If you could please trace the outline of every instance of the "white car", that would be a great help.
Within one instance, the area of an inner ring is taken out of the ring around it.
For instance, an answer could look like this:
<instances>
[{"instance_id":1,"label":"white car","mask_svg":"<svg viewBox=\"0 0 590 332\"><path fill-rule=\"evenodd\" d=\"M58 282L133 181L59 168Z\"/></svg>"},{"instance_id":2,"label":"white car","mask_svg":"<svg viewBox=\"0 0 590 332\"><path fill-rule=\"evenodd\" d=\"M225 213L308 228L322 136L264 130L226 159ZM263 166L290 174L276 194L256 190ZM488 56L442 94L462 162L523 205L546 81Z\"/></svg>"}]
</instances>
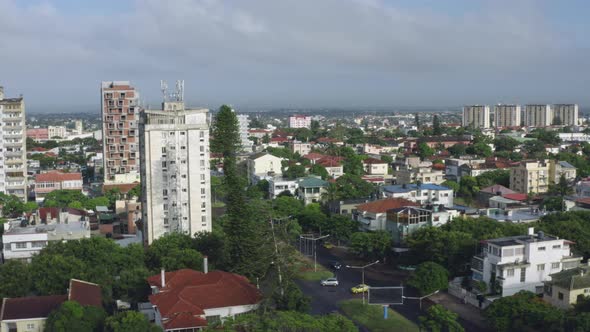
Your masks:
<instances>
[{"instance_id":1,"label":"white car","mask_svg":"<svg viewBox=\"0 0 590 332\"><path fill-rule=\"evenodd\" d=\"M338 286L339 284L338 280L335 278L327 278L329 279L321 280L321 285L324 286Z\"/></svg>"}]
</instances>

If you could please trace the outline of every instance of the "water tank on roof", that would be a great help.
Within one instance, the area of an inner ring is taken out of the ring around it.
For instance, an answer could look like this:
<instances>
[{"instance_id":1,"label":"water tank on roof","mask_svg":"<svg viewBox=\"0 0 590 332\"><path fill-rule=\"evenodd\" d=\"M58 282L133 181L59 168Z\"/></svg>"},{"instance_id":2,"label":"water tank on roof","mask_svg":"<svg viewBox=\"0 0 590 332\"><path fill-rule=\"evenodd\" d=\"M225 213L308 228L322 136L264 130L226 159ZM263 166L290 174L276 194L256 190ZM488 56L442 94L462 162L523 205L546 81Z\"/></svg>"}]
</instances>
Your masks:
<instances>
[{"instance_id":1,"label":"water tank on roof","mask_svg":"<svg viewBox=\"0 0 590 332\"><path fill-rule=\"evenodd\" d=\"M540 239L544 239L544 233L543 231L539 231L538 234L538 238Z\"/></svg>"}]
</instances>

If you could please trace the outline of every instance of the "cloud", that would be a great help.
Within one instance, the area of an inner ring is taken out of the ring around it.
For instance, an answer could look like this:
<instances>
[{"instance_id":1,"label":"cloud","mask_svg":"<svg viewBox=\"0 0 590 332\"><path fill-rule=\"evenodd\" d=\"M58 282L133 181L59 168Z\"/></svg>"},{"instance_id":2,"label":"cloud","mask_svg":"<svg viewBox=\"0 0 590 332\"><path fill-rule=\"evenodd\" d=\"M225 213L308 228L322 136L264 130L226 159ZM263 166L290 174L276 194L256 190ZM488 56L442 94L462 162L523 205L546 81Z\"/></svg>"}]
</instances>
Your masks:
<instances>
[{"instance_id":1,"label":"cloud","mask_svg":"<svg viewBox=\"0 0 590 332\"><path fill-rule=\"evenodd\" d=\"M422 105L449 102L461 104L465 99L460 91L447 91L446 97L439 94L441 83L472 91L474 97L493 99L495 94L501 95L535 97L531 87L521 88L528 75L543 93L550 85L537 81L539 77L556 75L575 81L581 70L586 70L588 51L572 40L567 32L556 28L538 3L533 1L491 1L467 11L435 11L425 7L408 7L377 0L224 1L220 0L136 0L130 9L118 11L116 7L100 14L71 12L48 2L32 2L24 6L16 0L0 0L0 80L10 91L12 85L32 100L33 105L60 105L60 85L51 81L70 82L74 91L71 104L91 105L96 99L98 82L110 79L130 79L151 95L155 92L160 78L182 78L199 86L199 101L216 102L228 99L241 103L286 105L322 103L328 105L377 103L393 105L397 103ZM556 88L560 96L576 96L577 91ZM508 83L496 92L490 90L504 78ZM424 99L428 95L439 96L432 100ZM396 89L389 92L384 84Z\"/></svg>"}]
</instances>

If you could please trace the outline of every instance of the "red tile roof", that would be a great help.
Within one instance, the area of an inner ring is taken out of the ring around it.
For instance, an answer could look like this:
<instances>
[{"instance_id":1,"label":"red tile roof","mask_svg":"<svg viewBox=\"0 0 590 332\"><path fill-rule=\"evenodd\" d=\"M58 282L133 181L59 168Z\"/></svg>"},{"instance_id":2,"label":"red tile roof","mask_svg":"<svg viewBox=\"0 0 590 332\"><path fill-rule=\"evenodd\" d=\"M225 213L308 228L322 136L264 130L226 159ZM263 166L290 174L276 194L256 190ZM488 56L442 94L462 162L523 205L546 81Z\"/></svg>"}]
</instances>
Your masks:
<instances>
[{"instance_id":1,"label":"red tile roof","mask_svg":"<svg viewBox=\"0 0 590 332\"><path fill-rule=\"evenodd\" d=\"M341 166L341 162L338 160L334 158L323 158L315 162L318 164L325 167L336 167Z\"/></svg>"},{"instance_id":2,"label":"red tile roof","mask_svg":"<svg viewBox=\"0 0 590 332\"><path fill-rule=\"evenodd\" d=\"M50 296L39 296L15 298L5 298L2 304L2 308L0 312L0 320L20 319L41 318L48 317L49 314L67 300L67 295L52 295Z\"/></svg>"},{"instance_id":3,"label":"red tile roof","mask_svg":"<svg viewBox=\"0 0 590 332\"><path fill-rule=\"evenodd\" d=\"M516 193L516 192L504 186L497 184L481 189L480 188L480 192L482 192L496 195L498 192L505 197L506 194L512 194Z\"/></svg>"},{"instance_id":4,"label":"red tile roof","mask_svg":"<svg viewBox=\"0 0 590 332\"><path fill-rule=\"evenodd\" d=\"M188 328L200 326L206 326L206 321L201 318L204 313L204 309L256 304L260 302L262 298L260 291L243 276L222 271L213 271L206 274L198 271L186 269L165 273L165 288L161 287L161 275L159 274L148 277L147 281L152 286L160 287L160 291L156 294L149 296L150 302L158 307L164 320L164 329L179 328Z\"/></svg>"},{"instance_id":5,"label":"red tile roof","mask_svg":"<svg viewBox=\"0 0 590 332\"><path fill-rule=\"evenodd\" d=\"M71 279L69 284L68 299L75 301L84 306L91 306L102 307L102 295L100 285L76 279Z\"/></svg>"},{"instance_id":6,"label":"red tile roof","mask_svg":"<svg viewBox=\"0 0 590 332\"><path fill-rule=\"evenodd\" d=\"M416 203L403 198L387 198L389 199L384 199L376 201L365 203L357 206L357 210L362 211L374 213L384 213L391 209L393 209L408 206L420 206Z\"/></svg>"},{"instance_id":7,"label":"red tile roof","mask_svg":"<svg viewBox=\"0 0 590 332\"><path fill-rule=\"evenodd\" d=\"M590 197L584 197L586 198L581 198L576 200L575 202L578 203L585 204L586 206L586 204L590 205Z\"/></svg>"},{"instance_id":8,"label":"red tile roof","mask_svg":"<svg viewBox=\"0 0 590 332\"><path fill-rule=\"evenodd\" d=\"M525 201L528 199L528 195L523 193L511 193L507 194L501 195L505 198L518 201Z\"/></svg>"},{"instance_id":9,"label":"red tile roof","mask_svg":"<svg viewBox=\"0 0 590 332\"><path fill-rule=\"evenodd\" d=\"M42 207L38 210L40 218L40 219L45 222L47 221L48 214L51 214L51 218L56 218L59 216L60 210L59 208L51 207Z\"/></svg>"},{"instance_id":10,"label":"red tile roof","mask_svg":"<svg viewBox=\"0 0 590 332\"><path fill-rule=\"evenodd\" d=\"M51 172L43 173L35 175L35 182L54 182L73 181L77 180L82 181L82 173L65 173L57 171L49 171Z\"/></svg>"},{"instance_id":11,"label":"red tile roof","mask_svg":"<svg viewBox=\"0 0 590 332\"><path fill-rule=\"evenodd\" d=\"M310 160L318 160L323 158L327 156L319 153L311 152L313 153L309 153L303 156L303 158Z\"/></svg>"},{"instance_id":12,"label":"red tile roof","mask_svg":"<svg viewBox=\"0 0 590 332\"><path fill-rule=\"evenodd\" d=\"M126 194L132 189L139 185L139 182L133 182L135 183L125 184L103 184L102 193L103 191L103 193L112 189L116 189L117 188L119 189L121 193Z\"/></svg>"}]
</instances>

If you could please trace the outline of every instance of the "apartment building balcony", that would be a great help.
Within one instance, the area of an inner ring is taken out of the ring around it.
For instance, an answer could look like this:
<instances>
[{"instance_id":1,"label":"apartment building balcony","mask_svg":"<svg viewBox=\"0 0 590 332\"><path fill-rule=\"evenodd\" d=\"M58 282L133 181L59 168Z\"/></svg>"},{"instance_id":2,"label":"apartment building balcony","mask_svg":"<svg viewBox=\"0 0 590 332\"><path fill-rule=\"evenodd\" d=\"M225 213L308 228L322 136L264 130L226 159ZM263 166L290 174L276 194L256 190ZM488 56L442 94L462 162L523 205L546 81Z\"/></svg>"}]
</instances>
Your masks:
<instances>
[{"instance_id":1,"label":"apartment building balcony","mask_svg":"<svg viewBox=\"0 0 590 332\"><path fill-rule=\"evenodd\" d=\"M480 273L483 273L484 259L484 255L483 253L472 257L471 264L471 269L472 271L476 271Z\"/></svg>"},{"instance_id":2,"label":"apartment building balcony","mask_svg":"<svg viewBox=\"0 0 590 332\"><path fill-rule=\"evenodd\" d=\"M10 123L12 124L8 124L5 126L3 128L4 131L11 130L22 130L23 128L23 126L21 125L14 125L14 123Z\"/></svg>"},{"instance_id":3,"label":"apartment building balcony","mask_svg":"<svg viewBox=\"0 0 590 332\"><path fill-rule=\"evenodd\" d=\"M13 158L9 159L6 159L5 161L5 165L12 165L23 164L23 159L19 158Z\"/></svg>"},{"instance_id":4,"label":"apartment building balcony","mask_svg":"<svg viewBox=\"0 0 590 332\"><path fill-rule=\"evenodd\" d=\"M5 132L3 136L3 137L7 139L12 138L21 138L21 140L23 136L23 132L11 133L7 133Z\"/></svg>"},{"instance_id":5,"label":"apartment building balcony","mask_svg":"<svg viewBox=\"0 0 590 332\"><path fill-rule=\"evenodd\" d=\"M18 142L14 142L4 141L3 145L5 146L3 147L22 147L24 145L22 141Z\"/></svg>"},{"instance_id":6,"label":"apartment building balcony","mask_svg":"<svg viewBox=\"0 0 590 332\"><path fill-rule=\"evenodd\" d=\"M23 118L19 116L15 117L6 117L2 118L4 122L9 123L15 123L13 122L21 123L23 120Z\"/></svg>"},{"instance_id":7,"label":"apartment building balcony","mask_svg":"<svg viewBox=\"0 0 590 332\"><path fill-rule=\"evenodd\" d=\"M8 182L8 180L5 184L5 187L8 189L18 189L22 188L27 184L24 182L24 178L23 177L23 181L17 182Z\"/></svg>"},{"instance_id":8,"label":"apartment building balcony","mask_svg":"<svg viewBox=\"0 0 590 332\"><path fill-rule=\"evenodd\" d=\"M5 151L4 154L7 157L22 157L24 151Z\"/></svg>"},{"instance_id":9,"label":"apartment building balcony","mask_svg":"<svg viewBox=\"0 0 590 332\"><path fill-rule=\"evenodd\" d=\"M25 178L23 177L9 177L9 176L5 178L5 179L7 183L20 183L21 186L24 182Z\"/></svg>"},{"instance_id":10,"label":"apartment building balcony","mask_svg":"<svg viewBox=\"0 0 590 332\"><path fill-rule=\"evenodd\" d=\"M20 108L8 109L10 108L4 108L3 111L5 113L22 113L22 109Z\"/></svg>"}]
</instances>

